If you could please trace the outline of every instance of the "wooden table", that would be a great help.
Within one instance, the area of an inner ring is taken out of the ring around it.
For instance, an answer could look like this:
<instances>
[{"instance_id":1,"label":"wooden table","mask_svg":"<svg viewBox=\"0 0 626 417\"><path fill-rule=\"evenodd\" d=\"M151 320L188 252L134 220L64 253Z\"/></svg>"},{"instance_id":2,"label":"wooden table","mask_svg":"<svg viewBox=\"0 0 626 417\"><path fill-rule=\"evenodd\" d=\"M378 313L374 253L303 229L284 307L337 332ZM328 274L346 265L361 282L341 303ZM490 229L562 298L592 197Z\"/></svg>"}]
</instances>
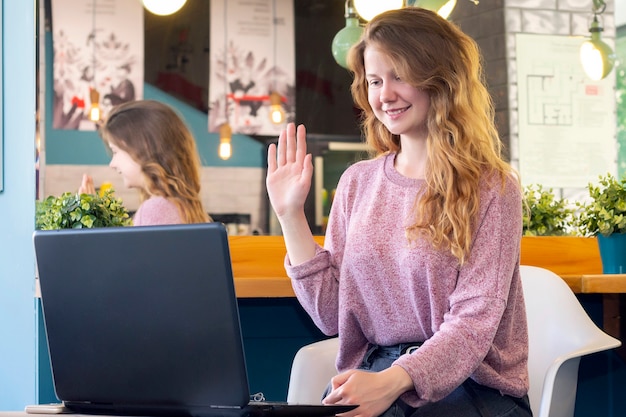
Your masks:
<instances>
[{"instance_id":1,"label":"wooden table","mask_svg":"<svg viewBox=\"0 0 626 417\"><path fill-rule=\"evenodd\" d=\"M622 321L622 317L626 317L626 274L587 274L583 275L564 275L563 278L574 292L582 294L602 294L603 314L603 328L605 332L621 340L626 340L626 321ZM624 345L616 349L617 353L624 358L626 358L626 346Z\"/></svg>"},{"instance_id":2,"label":"wooden table","mask_svg":"<svg viewBox=\"0 0 626 417\"><path fill-rule=\"evenodd\" d=\"M626 293L626 275L601 275L602 269L596 238L564 237L523 237L521 248L521 264L538 266L551 270L563 278L575 293ZM256 297L294 297L291 283L284 270L284 261L286 250L282 236L230 236L229 241L237 296L241 298ZM323 244L323 236L314 237L318 243Z\"/></svg>"}]
</instances>

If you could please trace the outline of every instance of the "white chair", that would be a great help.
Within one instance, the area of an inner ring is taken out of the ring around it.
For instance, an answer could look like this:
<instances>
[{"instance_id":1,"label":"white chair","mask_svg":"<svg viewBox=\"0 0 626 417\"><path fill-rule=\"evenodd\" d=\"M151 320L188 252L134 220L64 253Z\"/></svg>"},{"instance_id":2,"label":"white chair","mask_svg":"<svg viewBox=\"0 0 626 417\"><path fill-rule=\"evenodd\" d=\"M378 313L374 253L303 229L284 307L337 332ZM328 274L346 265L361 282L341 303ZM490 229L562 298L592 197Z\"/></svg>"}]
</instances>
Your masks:
<instances>
[{"instance_id":1,"label":"white chair","mask_svg":"<svg viewBox=\"0 0 626 417\"><path fill-rule=\"evenodd\" d=\"M527 312L529 332L529 365L530 387L529 396L534 417L572 417L574 413L580 358L585 355L619 347L621 342L600 330L589 317L568 285L557 275L547 269L531 266L521 266L521 274Z\"/></svg>"},{"instance_id":2,"label":"white chair","mask_svg":"<svg viewBox=\"0 0 626 417\"><path fill-rule=\"evenodd\" d=\"M614 348L622 345L620 341L606 334L594 324L582 307L573 292L559 276L546 269L530 266L521 266L521 274L529 327L529 365L530 387L529 396L534 417L572 417L574 413L579 364L581 356ZM298 351L293 360L287 398L288 402L307 404L319 403L323 392L330 379L337 373L334 364L338 346L337 337L306 345Z\"/></svg>"},{"instance_id":3,"label":"white chair","mask_svg":"<svg viewBox=\"0 0 626 417\"><path fill-rule=\"evenodd\" d=\"M331 338L304 346L298 350L293 360L288 388L287 403L306 404L317 404L321 403L323 393L330 380L337 372L335 365L335 361L339 345L338 338Z\"/></svg>"}]
</instances>

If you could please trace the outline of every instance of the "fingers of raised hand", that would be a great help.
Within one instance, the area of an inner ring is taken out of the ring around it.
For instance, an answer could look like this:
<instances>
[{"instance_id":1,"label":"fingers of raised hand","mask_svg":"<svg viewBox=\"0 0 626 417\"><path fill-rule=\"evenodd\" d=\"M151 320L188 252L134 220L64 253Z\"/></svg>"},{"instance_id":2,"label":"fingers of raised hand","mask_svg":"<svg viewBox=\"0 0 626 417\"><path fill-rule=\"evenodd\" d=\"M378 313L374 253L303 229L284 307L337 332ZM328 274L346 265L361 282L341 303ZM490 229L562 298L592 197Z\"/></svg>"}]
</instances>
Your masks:
<instances>
[{"instance_id":1,"label":"fingers of raised hand","mask_svg":"<svg viewBox=\"0 0 626 417\"><path fill-rule=\"evenodd\" d=\"M289 123L279 136L276 152L276 161L279 167L291 163L296 163L301 164L306 156L306 129L302 124L296 128L295 123Z\"/></svg>"}]
</instances>

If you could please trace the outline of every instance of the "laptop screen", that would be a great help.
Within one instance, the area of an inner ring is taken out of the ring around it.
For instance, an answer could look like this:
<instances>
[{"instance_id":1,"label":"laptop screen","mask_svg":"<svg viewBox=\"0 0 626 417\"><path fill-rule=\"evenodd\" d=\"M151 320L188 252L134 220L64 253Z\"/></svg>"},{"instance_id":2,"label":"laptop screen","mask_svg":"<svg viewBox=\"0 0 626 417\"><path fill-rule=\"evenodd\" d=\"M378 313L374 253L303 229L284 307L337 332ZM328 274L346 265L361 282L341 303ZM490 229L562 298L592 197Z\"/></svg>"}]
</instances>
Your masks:
<instances>
[{"instance_id":1,"label":"laptop screen","mask_svg":"<svg viewBox=\"0 0 626 417\"><path fill-rule=\"evenodd\" d=\"M249 401L248 383L226 230L220 222L203 224L41 231L36 231L33 236L46 330L56 395L66 403L113 405L117 407L153 405L157 407L244 407Z\"/></svg>"}]
</instances>

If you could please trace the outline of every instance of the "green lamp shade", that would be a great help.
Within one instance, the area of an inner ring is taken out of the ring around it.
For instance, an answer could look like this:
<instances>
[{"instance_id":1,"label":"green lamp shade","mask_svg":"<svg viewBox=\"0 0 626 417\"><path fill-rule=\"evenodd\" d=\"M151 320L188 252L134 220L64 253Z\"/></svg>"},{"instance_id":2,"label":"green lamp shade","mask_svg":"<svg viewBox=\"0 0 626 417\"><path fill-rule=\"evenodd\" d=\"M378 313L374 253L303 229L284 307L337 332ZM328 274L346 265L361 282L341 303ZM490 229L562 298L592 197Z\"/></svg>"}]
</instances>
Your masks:
<instances>
[{"instance_id":1,"label":"green lamp shade","mask_svg":"<svg viewBox=\"0 0 626 417\"><path fill-rule=\"evenodd\" d=\"M589 78L596 81L603 79L611 72L615 62L615 55L610 46L601 40L598 32L592 32L591 39L587 40L581 45L580 52L580 58L583 69Z\"/></svg>"},{"instance_id":2,"label":"green lamp shade","mask_svg":"<svg viewBox=\"0 0 626 417\"><path fill-rule=\"evenodd\" d=\"M331 47L333 56L336 62L342 67L347 68L347 64L346 60L349 49L358 42L363 31L363 29L359 24L358 18L352 17L348 17L346 20L346 26L337 33L333 39Z\"/></svg>"}]
</instances>

